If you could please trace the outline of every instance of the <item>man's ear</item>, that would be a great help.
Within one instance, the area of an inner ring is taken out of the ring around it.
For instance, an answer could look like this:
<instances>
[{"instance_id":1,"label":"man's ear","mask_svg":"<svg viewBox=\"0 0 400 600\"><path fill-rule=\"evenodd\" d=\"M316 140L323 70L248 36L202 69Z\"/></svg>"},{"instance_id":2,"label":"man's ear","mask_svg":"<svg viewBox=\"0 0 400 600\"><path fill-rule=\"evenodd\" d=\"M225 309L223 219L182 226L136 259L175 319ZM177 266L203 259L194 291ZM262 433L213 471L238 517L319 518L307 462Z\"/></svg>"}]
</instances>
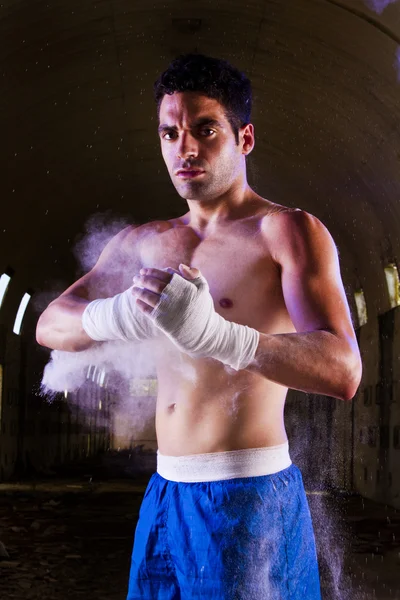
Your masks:
<instances>
[{"instance_id":1,"label":"man's ear","mask_svg":"<svg viewBox=\"0 0 400 600\"><path fill-rule=\"evenodd\" d=\"M251 123L244 126L240 130L240 139L242 146L242 153L246 155L250 154L254 147L255 143L254 127Z\"/></svg>"}]
</instances>

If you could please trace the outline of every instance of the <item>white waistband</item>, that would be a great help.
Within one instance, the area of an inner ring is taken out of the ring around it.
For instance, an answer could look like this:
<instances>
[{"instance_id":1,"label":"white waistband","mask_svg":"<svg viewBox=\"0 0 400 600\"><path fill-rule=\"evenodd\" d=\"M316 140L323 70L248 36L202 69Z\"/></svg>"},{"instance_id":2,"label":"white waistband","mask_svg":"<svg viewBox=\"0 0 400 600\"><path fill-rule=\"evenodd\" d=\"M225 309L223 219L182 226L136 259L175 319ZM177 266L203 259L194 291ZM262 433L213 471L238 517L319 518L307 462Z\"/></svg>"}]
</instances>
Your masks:
<instances>
[{"instance_id":1,"label":"white waistband","mask_svg":"<svg viewBox=\"0 0 400 600\"><path fill-rule=\"evenodd\" d=\"M267 475L276 473L288 467L292 464L289 454L289 444L286 442L282 445L259 448L244 449L231 451L181 456L166 456L157 451L157 473L166 479L177 482L199 482L222 480L234 478L250 477Z\"/></svg>"}]
</instances>

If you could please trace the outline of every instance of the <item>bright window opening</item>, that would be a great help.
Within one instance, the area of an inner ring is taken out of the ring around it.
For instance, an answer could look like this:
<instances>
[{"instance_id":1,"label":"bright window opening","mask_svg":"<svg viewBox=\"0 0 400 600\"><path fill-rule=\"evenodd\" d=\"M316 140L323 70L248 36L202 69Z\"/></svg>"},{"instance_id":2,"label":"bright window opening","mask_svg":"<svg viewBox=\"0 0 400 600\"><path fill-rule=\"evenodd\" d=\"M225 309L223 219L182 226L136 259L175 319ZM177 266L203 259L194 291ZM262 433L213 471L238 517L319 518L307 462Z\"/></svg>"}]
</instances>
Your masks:
<instances>
[{"instance_id":1,"label":"bright window opening","mask_svg":"<svg viewBox=\"0 0 400 600\"><path fill-rule=\"evenodd\" d=\"M1 307L6 291L10 281L11 277L5 273L3 273L0 278L0 307Z\"/></svg>"},{"instance_id":2,"label":"bright window opening","mask_svg":"<svg viewBox=\"0 0 400 600\"><path fill-rule=\"evenodd\" d=\"M25 293L21 301L16 317L13 329L13 332L18 335L20 334L22 325L23 318L28 304L31 298L31 294Z\"/></svg>"},{"instance_id":3,"label":"bright window opening","mask_svg":"<svg viewBox=\"0 0 400 600\"><path fill-rule=\"evenodd\" d=\"M398 272L397 267L393 262L384 268L386 279L387 285L390 301L391 308L393 308L400 305L400 284Z\"/></svg>"},{"instance_id":4,"label":"bright window opening","mask_svg":"<svg viewBox=\"0 0 400 600\"><path fill-rule=\"evenodd\" d=\"M359 326L365 325L368 319L367 314L367 310L365 298L363 290L362 289L354 293L355 301L357 309L358 320Z\"/></svg>"},{"instance_id":5,"label":"bright window opening","mask_svg":"<svg viewBox=\"0 0 400 600\"><path fill-rule=\"evenodd\" d=\"M101 388L102 386L103 388L104 384L106 373L105 369L103 369L99 374L98 383Z\"/></svg>"}]
</instances>

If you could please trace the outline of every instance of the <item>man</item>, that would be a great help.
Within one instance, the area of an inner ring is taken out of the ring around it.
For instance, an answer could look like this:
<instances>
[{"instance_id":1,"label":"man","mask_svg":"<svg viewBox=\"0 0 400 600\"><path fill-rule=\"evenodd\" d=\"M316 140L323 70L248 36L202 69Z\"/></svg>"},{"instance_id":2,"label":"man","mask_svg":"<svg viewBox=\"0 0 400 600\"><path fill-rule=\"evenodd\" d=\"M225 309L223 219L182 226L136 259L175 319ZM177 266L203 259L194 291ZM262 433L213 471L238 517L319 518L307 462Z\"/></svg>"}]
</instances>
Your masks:
<instances>
[{"instance_id":1,"label":"man","mask_svg":"<svg viewBox=\"0 0 400 600\"><path fill-rule=\"evenodd\" d=\"M246 182L246 157L254 147L254 126L250 123L251 89L249 79L226 62L200 55L188 55L177 58L155 84L161 151L176 191L187 200L189 211L182 217L125 229L108 243L96 266L49 305L38 322L37 342L58 350L79 351L103 341L161 339L170 344L157 361L158 391L156 421L158 445L157 472L151 478L141 507L133 551L128 599L225 599L318 600L320 596L318 569L311 519L299 468L291 463L283 416L288 387L350 401L356 392L361 376L361 361L341 278L336 246L324 225L316 218L300 209L290 209L259 197Z\"/></svg>"}]
</instances>

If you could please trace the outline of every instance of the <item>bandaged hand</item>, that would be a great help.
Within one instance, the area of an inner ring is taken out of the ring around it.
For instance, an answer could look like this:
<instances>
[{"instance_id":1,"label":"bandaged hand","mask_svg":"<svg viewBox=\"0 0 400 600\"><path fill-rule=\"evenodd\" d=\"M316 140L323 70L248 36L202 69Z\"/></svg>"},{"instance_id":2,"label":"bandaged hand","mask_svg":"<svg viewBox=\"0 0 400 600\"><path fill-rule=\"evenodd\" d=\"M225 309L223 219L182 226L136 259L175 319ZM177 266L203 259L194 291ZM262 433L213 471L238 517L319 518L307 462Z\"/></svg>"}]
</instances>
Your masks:
<instances>
[{"instance_id":1,"label":"bandaged hand","mask_svg":"<svg viewBox=\"0 0 400 600\"><path fill-rule=\"evenodd\" d=\"M179 349L194 357L204 357L213 358L220 361L236 370L244 369L254 358L259 340L259 332L252 328L228 321L216 313L207 281L200 273L195 278L193 271L181 264L180 269L184 276L172 269L166 269L171 273L169 281L163 288L156 304L149 310L150 306L145 311L153 323L169 337ZM161 276L161 272L156 269L147 269L147 279L151 274ZM143 288L133 288L139 298L143 298ZM146 286L146 275L135 280Z\"/></svg>"},{"instance_id":2,"label":"bandaged hand","mask_svg":"<svg viewBox=\"0 0 400 600\"><path fill-rule=\"evenodd\" d=\"M91 339L97 341L113 341L117 340L132 341L142 341L154 338L160 334L157 328L138 307L131 288L111 298L94 300L88 304L82 316L82 325L84 330Z\"/></svg>"}]
</instances>

